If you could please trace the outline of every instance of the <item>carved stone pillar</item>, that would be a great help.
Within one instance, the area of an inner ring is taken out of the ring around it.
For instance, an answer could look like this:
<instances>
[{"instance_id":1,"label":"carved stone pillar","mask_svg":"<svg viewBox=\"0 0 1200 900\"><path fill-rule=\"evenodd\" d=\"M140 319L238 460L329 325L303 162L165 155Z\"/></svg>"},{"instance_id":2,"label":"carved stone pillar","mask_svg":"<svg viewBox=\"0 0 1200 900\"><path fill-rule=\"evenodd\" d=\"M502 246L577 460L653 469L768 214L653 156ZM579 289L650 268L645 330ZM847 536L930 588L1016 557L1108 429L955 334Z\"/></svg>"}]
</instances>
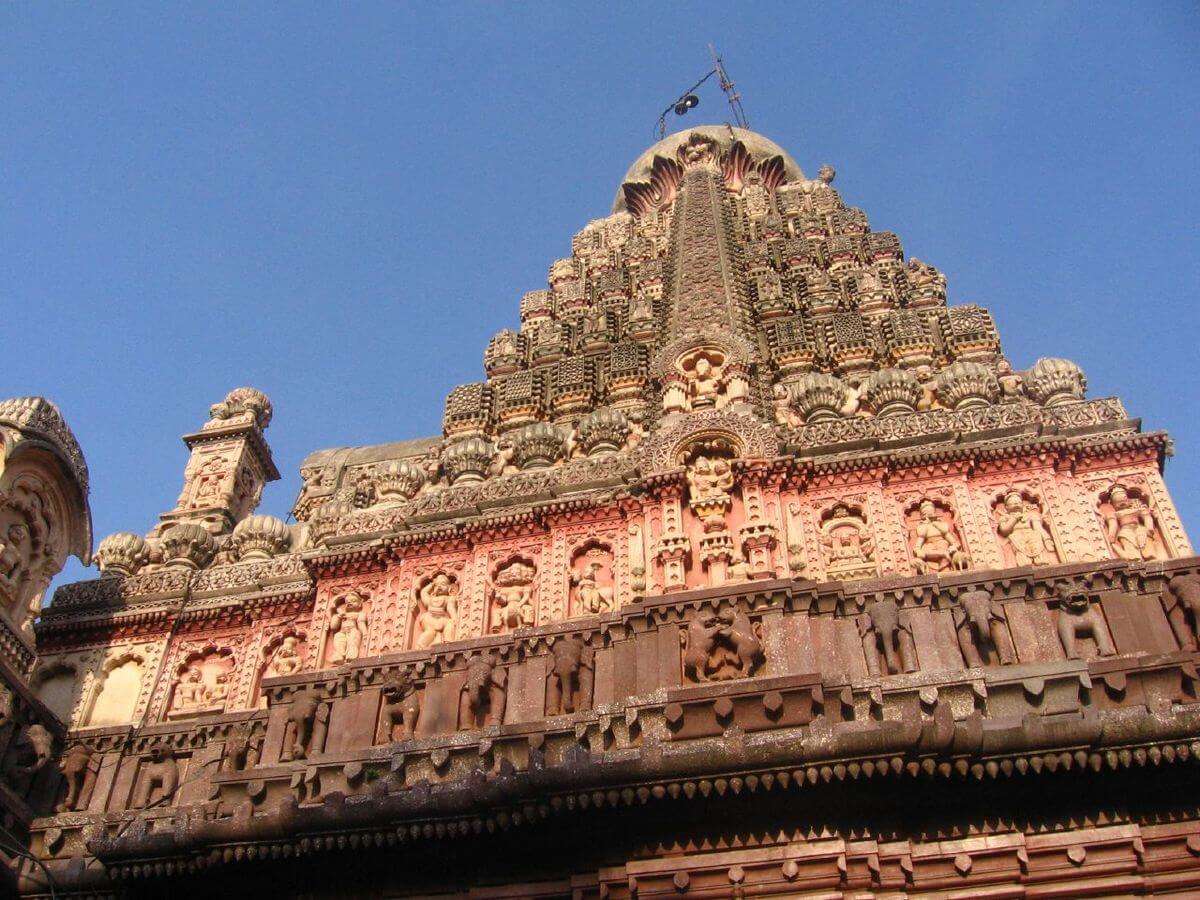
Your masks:
<instances>
[{"instance_id":1,"label":"carved stone pillar","mask_svg":"<svg viewBox=\"0 0 1200 900\"><path fill-rule=\"evenodd\" d=\"M662 568L664 593L686 589L687 561L691 549L690 540L682 529L682 517L680 496L674 495L663 498L662 504L663 530L655 550L655 557Z\"/></svg>"}]
</instances>

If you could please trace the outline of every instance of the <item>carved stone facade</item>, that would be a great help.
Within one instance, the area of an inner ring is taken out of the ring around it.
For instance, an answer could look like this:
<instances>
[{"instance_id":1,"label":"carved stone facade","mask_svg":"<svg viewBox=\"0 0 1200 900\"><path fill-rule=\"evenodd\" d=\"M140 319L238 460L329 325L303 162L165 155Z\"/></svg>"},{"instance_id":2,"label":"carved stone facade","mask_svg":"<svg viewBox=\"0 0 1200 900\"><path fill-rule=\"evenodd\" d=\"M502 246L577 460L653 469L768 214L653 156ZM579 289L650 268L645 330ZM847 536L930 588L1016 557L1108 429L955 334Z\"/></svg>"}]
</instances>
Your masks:
<instances>
[{"instance_id":1,"label":"carved stone facade","mask_svg":"<svg viewBox=\"0 0 1200 900\"><path fill-rule=\"evenodd\" d=\"M1045 895L1200 891L1200 810L1192 809L1200 744L1200 566L1159 473L1170 442L1129 417L1117 399L1086 399L1080 368L1050 356L1018 371L1003 356L992 317L978 305L949 306L947 279L843 202L828 166L814 180L762 135L708 126L665 138L629 169L610 216L588 224L483 352L483 380L448 391L441 435L380 446L317 451L304 461L294 524L253 513L264 486L277 476L265 438L271 401L250 387L233 390L185 442L191 452L178 504L145 534L120 531L99 544L100 578L61 587L39 621L31 687L68 729L14 738L12 772L46 782L27 840L62 893L239 891L414 896L644 897ZM31 480L4 489L0 525L18 526L0 552L12 640L19 641L34 587L67 549L87 555L91 535L63 529L86 474L78 448L60 438L59 495L33 503ZM48 894L42 868L23 868L23 890Z\"/></svg>"}]
</instances>

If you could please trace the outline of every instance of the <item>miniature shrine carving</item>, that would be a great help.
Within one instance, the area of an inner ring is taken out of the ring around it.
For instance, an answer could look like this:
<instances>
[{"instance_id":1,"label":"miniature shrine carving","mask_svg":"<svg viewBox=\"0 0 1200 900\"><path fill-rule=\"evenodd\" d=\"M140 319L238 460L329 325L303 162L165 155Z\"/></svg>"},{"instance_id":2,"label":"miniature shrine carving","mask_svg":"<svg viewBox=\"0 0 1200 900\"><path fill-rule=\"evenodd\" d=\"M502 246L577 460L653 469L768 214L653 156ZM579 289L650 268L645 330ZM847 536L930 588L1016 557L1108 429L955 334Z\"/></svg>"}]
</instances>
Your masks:
<instances>
[{"instance_id":1,"label":"miniature shrine carving","mask_svg":"<svg viewBox=\"0 0 1200 900\"><path fill-rule=\"evenodd\" d=\"M1017 490L1009 490L1003 497L997 513L997 532L1007 543L1016 566L1048 565L1059 562L1054 539L1049 527L1043 517L1037 501Z\"/></svg>"},{"instance_id":2,"label":"miniature shrine carving","mask_svg":"<svg viewBox=\"0 0 1200 900\"><path fill-rule=\"evenodd\" d=\"M821 518L820 530L821 542L826 554L826 572L831 579L853 579L876 576L877 569L874 559L874 538L861 508L838 501Z\"/></svg>"},{"instance_id":3,"label":"miniature shrine carving","mask_svg":"<svg viewBox=\"0 0 1200 900\"><path fill-rule=\"evenodd\" d=\"M969 559L955 531L953 515L947 508L941 507L931 499L921 499L915 510L915 517L909 523L909 540L915 568L919 574L936 574L953 570L963 570L969 567Z\"/></svg>"},{"instance_id":4,"label":"miniature shrine carving","mask_svg":"<svg viewBox=\"0 0 1200 900\"><path fill-rule=\"evenodd\" d=\"M864 651L868 671L871 676L905 674L917 669L916 649L910 626L901 620L900 609L896 601L889 597L872 601L865 611L857 616L856 620Z\"/></svg>"},{"instance_id":5,"label":"miniature shrine carving","mask_svg":"<svg viewBox=\"0 0 1200 900\"><path fill-rule=\"evenodd\" d=\"M413 646L420 649L426 648L455 639L455 629L458 618L458 582L454 577L444 572L438 572L418 587L416 594L416 605L417 611L414 627Z\"/></svg>"},{"instance_id":6,"label":"miniature shrine carving","mask_svg":"<svg viewBox=\"0 0 1200 900\"><path fill-rule=\"evenodd\" d=\"M762 638L761 627L751 621L748 615L738 607L726 604L715 615L702 613L693 616L680 634L682 649L682 661L685 678L695 683L749 677L765 660Z\"/></svg>"},{"instance_id":7,"label":"miniature shrine carving","mask_svg":"<svg viewBox=\"0 0 1200 900\"><path fill-rule=\"evenodd\" d=\"M507 633L519 628L533 626L535 619L534 599L536 568L532 563L521 559L516 559L500 567L493 576L491 591L491 633Z\"/></svg>"},{"instance_id":8,"label":"miniature shrine carving","mask_svg":"<svg viewBox=\"0 0 1200 900\"><path fill-rule=\"evenodd\" d=\"M1106 535L1114 551L1119 558L1134 561L1149 561L1159 559L1162 555L1156 545L1158 536L1153 516L1143 497L1118 482L1100 500Z\"/></svg>"},{"instance_id":9,"label":"miniature shrine carving","mask_svg":"<svg viewBox=\"0 0 1200 900\"><path fill-rule=\"evenodd\" d=\"M551 665L547 680L546 715L553 716L591 709L594 678L594 651L585 641L576 637L566 637L555 641L551 648Z\"/></svg>"},{"instance_id":10,"label":"miniature shrine carving","mask_svg":"<svg viewBox=\"0 0 1200 900\"><path fill-rule=\"evenodd\" d=\"M465 681L462 690L459 712L459 728L479 728L503 723L507 696L507 669L498 665L493 654L482 654L474 657L468 662Z\"/></svg>"},{"instance_id":11,"label":"miniature shrine carving","mask_svg":"<svg viewBox=\"0 0 1200 900\"><path fill-rule=\"evenodd\" d=\"M1187 574L1174 576L1169 582L1163 598L1169 622L1173 632L1182 649L1195 649L1200 637L1200 575Z\"/></svg>"},{"instance_id":12,"label":"miniature shrine carving","mask_svg":"<svg viewBox=\"0 0 1200 900\"><path fill-rule=\"evenodd\" d=\"M166 749L160 746L153 749L149 757L141 766L141 780L133 802L134 808L144 808L161 803L172 797L179 783L179 767L174 755Z\"/></svg>"},{"instance_id":13,"label":"miniature shrine carving","mask_svg":"<svg viewBox=\"0 0 1200 900\"><path fill-rule=\"evenodd\" d=\"M1116 653L1108 632L1099 604L1093 604L1087 594L1075 592L1060 596L1057 625L1057 629L1064 653L1069 660L1081 658L1077 641L1082 638L1091 638L1095 642L1099 656L1110 656Z\"/></svg>"},{"instance_id":14,"label":"miniature shrine carving","mask_svg":"<svg viewBox=\"0 0 1200 900\"><path fill-rule=\"evenodd\" d=\"M417 684L410 673L402 671L394 675L384 686L381 692L382 700L379 733L376 743L386 743L410 739L415 733L421 709L421 698Z\"/></svg>"},{"instance_id":15,"label":"miniature shrine carving","mask_svg":"<svg viewBox=\"0 0 1200 900\"><path fill-rule=\"evenodd\" d=\"M361 654L367 631L368 616L365 597L357 591L351 591L335 604L334 612L330 619L331 646L327 660L327 664L334 665L357 659Z\"/></svg>"},{"instance_id":16,"label":"miniature shrine carving","mask_svg":"<svg viewBox=\"0 0 1200 900\"><path fill-rule=\"evenodd\" d=\"M993 664L1008 665L1015 662L1011 641L1007 633L1007 618L1002 604L994 601L990 592L985 590L972 590L961 595L956 606L951 611L958 638L958 644L966 665L971 668Z\"/></svg>"}]
</instances>

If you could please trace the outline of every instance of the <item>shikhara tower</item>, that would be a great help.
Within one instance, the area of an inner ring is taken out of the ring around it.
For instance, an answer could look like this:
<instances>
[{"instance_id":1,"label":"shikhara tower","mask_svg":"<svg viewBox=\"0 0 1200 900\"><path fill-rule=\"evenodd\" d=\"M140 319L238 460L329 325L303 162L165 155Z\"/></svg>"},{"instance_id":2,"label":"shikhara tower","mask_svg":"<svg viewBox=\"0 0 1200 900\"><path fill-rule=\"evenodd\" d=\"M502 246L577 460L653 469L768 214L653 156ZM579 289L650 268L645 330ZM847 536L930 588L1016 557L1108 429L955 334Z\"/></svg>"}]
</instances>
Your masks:
<instances>
[{"instance_id":1,"label":"shikhara tower","mask_svg":"<svg viewBox=\"0 0 1200 900\"><path fill-rule=\"evenodd\" d=\"M1200 892L1200 825L1193 761L1200 757L1197 561L1160 475L1168 437L1141 429L1116 399L1086 399L1084 373L1057 356L1010 366L985 308L947 302L947 279L841 199L828 166L810 180L782 148L750 131L710 125L664 138L629 168L609 216L589 223L549 270L549 286L521 298L519 328L500 330L483 352L484 379L449 391L442 436L311 454L293 524L253 513L264 486L278 477L265 438L272 404L256 389L234 390L186 442L191 454L178 503L145 533L111 534L97 548L101 578L61 587L37 623L37 663L9 671L8 792L13 821L43 868L20 862L21 890L186 896L257 890L325 896L558 897L905 896L1178 893ZM8 607L18 640L28 604Z\"/></svg>"}]
</instances>

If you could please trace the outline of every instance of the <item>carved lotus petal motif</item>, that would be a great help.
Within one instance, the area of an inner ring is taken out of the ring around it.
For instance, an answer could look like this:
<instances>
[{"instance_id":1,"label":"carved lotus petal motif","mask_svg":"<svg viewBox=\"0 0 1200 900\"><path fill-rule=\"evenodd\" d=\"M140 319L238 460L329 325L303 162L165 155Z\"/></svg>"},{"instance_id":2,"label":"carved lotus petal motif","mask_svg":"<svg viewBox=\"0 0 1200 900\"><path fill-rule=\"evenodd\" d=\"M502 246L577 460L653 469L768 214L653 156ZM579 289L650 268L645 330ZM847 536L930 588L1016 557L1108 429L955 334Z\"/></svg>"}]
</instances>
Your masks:
<instances>
[{"instance_id":1,"label":"carved lotus petal motif","mask_svg":"<svg viewBox=\"0 0 1200 900\"><path fill-rule=\"evenodd\" d=\"M1043 358L1038 360L1025 376L1025 387L1032 398L1039 403L1048 406L1054 406L1084 400L1086 388L1086 377L1078 365L1069 360L1057 358Z\"/></svg>"},{"instance_id":2,"label":"carved lotus petal motif","mask_svg":"<svg viewBox=\"0 0 1200 900\"><path fill-rule=\"evenodd\" d=\"M211 560L216 548L212 535L202 526L190 523L180 523L170 527L163 532L159 539L162 548L164 561L167 565L195 569L201 568Z\"/></svg>"},{"instance_id":3,"label":"carved lotus petal motif","mask_svg":"<svg viewBox=\"0 0 1200 900\"><path fill-rule=\"evenodd\" d=\"M578 424L578 436L580 445L588 455L619 450L624 444L630 432L630 425L625 415L618 410L606 408L596 410L582 418Z\"/></svg>"},{"instance_id":4,"label":"carved lotus petal motif","mask_svg":"<svg viewBox=\"0 0 1200 900\"><path fill-rule=\"evenodd\" d=\"M317 547L324 546L330 537L334 536L337 532L339 523L353 513L355 507L344 501L334 500L323 504L316 509L308 521L309 539L312 546Z\"/></svg>"},{"instance_id":5,"label":"carved lotus petal motif","mask_svg":"<svg viewBox=\"0 0 1200 900\"><path fill-rule=\"evenodd\" d=\"M789 392L793 406L806 422L815 422L840 416L848 395L848 387L839 379L826 373L806 373L790 385Z\"/></svg>"},{"instance_id":6,"label":"carved lotus petal motif","mask_svg":"<svg viewBox=\"0 0 1200 900\"><path fill-rule=\"evenodd\" d=\"M417 494L426 481L425 471L419 466L408 460L393 460L382 464L374 477L375 500L377 505L395 504L411 498Z\"/></svg>"},{"instance_id":7,"label":"carved lotus petal motif","mask_svg":"<svg viewBox=\"0 0 1200 900\"><path fill-rule=\"evenodd\" d=\"M953 409L961 409L993 404L998 400L1000 392L998 380L995 374L989 367L979 363L959 361L943 369L936 378L936 389L939 400L947 407Z\"/></svg>"},{"instance_id":8,"label":"carved lotus petal motif","mask_svg":"<svg viewBox=\"0 0 1200 900\"><path fill-rule=\"evenodd\" d=\"M515 431L511 436L514 449L514 461L523 469L549 466L562 456L565 446L565 436L556 426L544 422L531 424Z\"/></svg>"},{"instance_id":9,"label":"carved lotus petal motif","mask_svg":"<svg viewBox=\"0 0 1200 900\"><path fill-rule=\"evenodd\" d=\"M94 556L103 576L123 577L135 574L149 559L149 548L144 538L137 534L125 532L117 532L106 537L100 544Z\"/></svg>"},{"instance_id":10,"label":"carved lotus petal motif","mask_svg":"<svg viewBox=\"0 0 1200 900\"><path fill-rule=\"evenodd\" d=\"M268 559L286 552L290 545L291 535L288 526L281 520L273 516L265 515L252 515L241 521L234 529L230 539L231 547L236 558L240 560Z\"/></svg>"},{"instance_id":11,"label":"carved lotus petal motif","mask_svg":"<svg viewBox=\"0 0 1200 900\"><path fill-rule=\"evenodd\" d=\"M894 368L886 368L873 373L863 382L862 389L863 397L869 407L880 417L914 410L922 396L921 386L915 375L911 371Z\"/></svg>"},{"instance_id":12,"label":"carved lotus petal motif","mask_svg":"<svg viewBox=\"0 0 1200 900\"><path fill-rule=\"evenodd\" d=\"M494 454L494 447L488 442L479 438L469 438L450 445L443 452L441 456L442 467L451 483L483 480Z\"/></svg>"}]
</instances>

